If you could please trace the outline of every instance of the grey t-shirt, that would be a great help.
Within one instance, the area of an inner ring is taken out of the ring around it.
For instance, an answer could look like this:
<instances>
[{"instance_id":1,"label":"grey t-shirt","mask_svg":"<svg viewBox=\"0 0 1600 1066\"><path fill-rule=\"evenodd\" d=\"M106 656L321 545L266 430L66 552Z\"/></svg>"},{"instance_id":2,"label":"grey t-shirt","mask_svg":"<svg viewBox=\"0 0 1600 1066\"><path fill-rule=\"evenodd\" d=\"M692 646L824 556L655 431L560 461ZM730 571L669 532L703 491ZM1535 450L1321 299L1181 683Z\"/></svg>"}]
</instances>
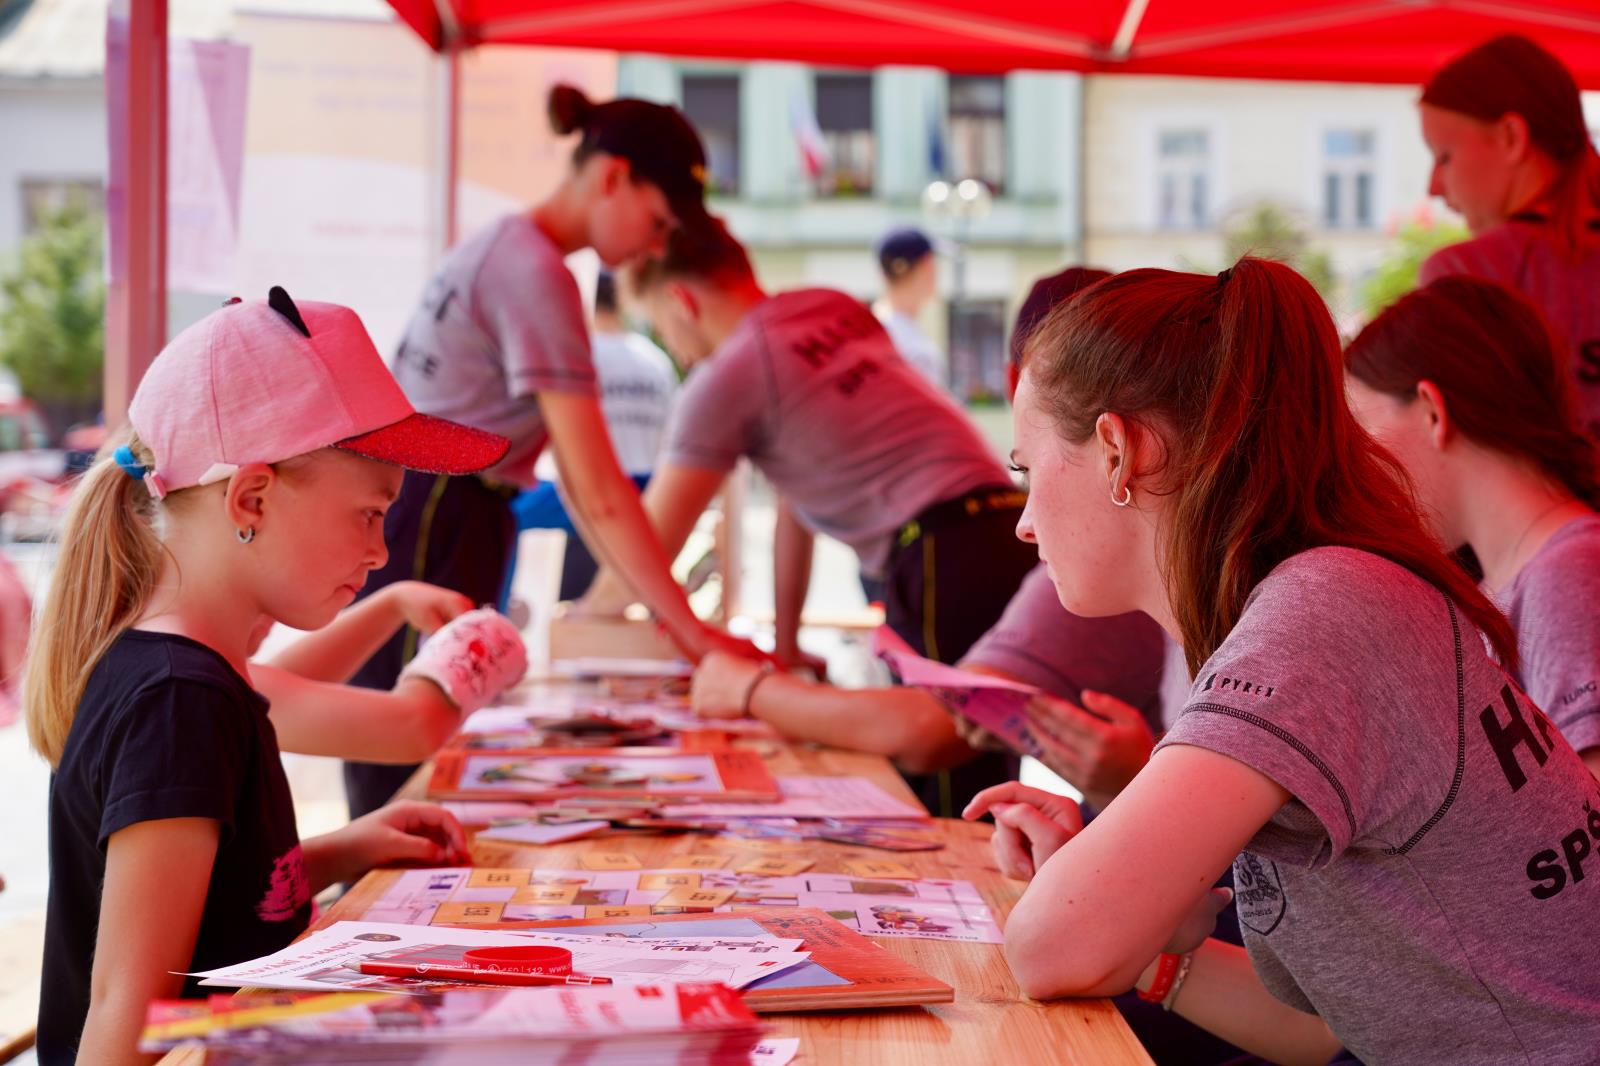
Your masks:
<instances>
[{"instance_id":1,"label":"grey t-shirt","mask_svg":"<svg viewBox=\"0 0 1600 1066\"><path fill-rule=\"evenodd\" d=\"M622 470L633 476L648 475L653 471L678 383L677 371L667 354L645 336L631 332L595 332L591 336L594 363L600 385L602 411Z\"/></svg>"},{"instance_id":2,"label":"grey t-shirt","mask_svg":"<svg viewBox=\"0 0 1600 1066\"><path fill-rule=\"evenodd\" d=\"M1503 590L1499 599L1516 632L1520 664L1515 678L1535 704L1544 710L1576 750L1600 746L1600 597L1600 515L1591 514L1574 519L1555 532Z\"/></svg>"},{"instance_id":3,"label":"grey t-shirt","mask_svg":"<svg viewBox=\"0 0 1600 1066\"><path fill-rule=\"evenodd\" d=\"M810 529L839 539L857 551L866 574L882 574L894 531L932 504L984 487L1011 484L995 452L963 411L900 356L868 307L842 293L814 288L771 296L753 308L712 355L691 369L675 405L664 449L665 463L728 471L742 455L752 460Z\"/></svg>"},{"instance_id":4,"label":"grey t-shirt","mask_svg":"<svg viewBox=\"0 0 1600 1066\"><path fill-rule=\"evenodd\" d=\"M1236 904L1253 964L1272 993L1295 1008L1319 1014L1350 1050L1368 1063L1592 1064L1600 1047L1600 807L1600 787L1556 729L1489 657L1480 635L1437 589L1387 559L1344 548L1320 548L1282 562L1252 593L1239 623L1198 674L1189 703L1158 749L1182 743L1221 752L1271 777L1292 795L1235 863Z\"/></svg>"},{"instance_id":5,"label":"grey t-shirt","mask_svg":"<svg viewBox=\"0 0 1600 1066\"><path fill-rule=\"evenodd\" d=\"M962 666L980 665L1002 672L1059 697L1077 701L1083 689L1110 694L1140 710L1157 733L1162 728L1161 695L1165 651L1163 633L1152 619L1140 612L1105 618L1082 618L1065 610L1042 563L1028 574L999 619L963 657Z\"/></svg>"},{"instance_id":6,"label":"grey t-shirt","mask_svg":"<svg viewBox=\"0 0 1600 1066\"><path fill-rule=\"evenodd\" d=\"M546 391L595 396L598 392L580 294L559 250L526 215L509 215L451 250L428 287L422 302L409 321L394 360L394 376L418 411L507 436L513 442L506 456L489 474L527 486L534 482L532 467L547 437L535 394Z\"/></svg>"},{"instance_id":7,"label":"grey t-shirt","mask_svg":"<svg viewBox=\"0 0 1600 1066\"><path fill-rule=\"evenodd\" d=\"M944 360L939 350L913 317L884 306L876 306L874 312L890 337L900 355L931 381L942 386Z\"/></svg>"},{"instance_id":8,"label":"grey t-shirt","mask_svg":"<svg viewBox=\"0 0 1600 1066\"><path fill-rule=\"evenodd\" d=\"M1580 413L1592 436L1600 437L1600 297L1600 238L1591 241L1579 261L1569 262L1550 239L1546 223L1535 221L1509 221L1485 231L1473 239L1437 251L1424 262L1418 278L1423 285L1445 275L1466 275L1493 281L1521 293L1542 310L1547 320L1571 347Z\"/></svg>"}]
</instances>

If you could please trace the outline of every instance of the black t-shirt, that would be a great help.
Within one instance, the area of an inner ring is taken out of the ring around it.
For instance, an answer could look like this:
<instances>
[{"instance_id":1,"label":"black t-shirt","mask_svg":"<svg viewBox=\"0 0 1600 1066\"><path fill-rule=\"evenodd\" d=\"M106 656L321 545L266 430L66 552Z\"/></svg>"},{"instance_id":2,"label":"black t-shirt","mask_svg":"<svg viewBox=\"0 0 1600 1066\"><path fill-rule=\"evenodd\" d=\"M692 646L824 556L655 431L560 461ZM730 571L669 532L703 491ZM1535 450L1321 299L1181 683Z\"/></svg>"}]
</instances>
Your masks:
<instances>
[{"instance_id":1,"label":"black t-shirt","mask_svg":"<svg viewBox=\"0 0 1600 1066\"><path fill-rule=\"evenodd\" d=\"M266 702L217 652L184 637L130 630L115 643L91 673L50 789L50 881L37 1052L43 1066L73 1063L86 1016L109 837L138 822L187 817L215 818L222 828L190 971L234 964L282 949L309 925L310 898L289 789ZM183 994L201 995L191 978Z\"/></svg>"}]
</instances>

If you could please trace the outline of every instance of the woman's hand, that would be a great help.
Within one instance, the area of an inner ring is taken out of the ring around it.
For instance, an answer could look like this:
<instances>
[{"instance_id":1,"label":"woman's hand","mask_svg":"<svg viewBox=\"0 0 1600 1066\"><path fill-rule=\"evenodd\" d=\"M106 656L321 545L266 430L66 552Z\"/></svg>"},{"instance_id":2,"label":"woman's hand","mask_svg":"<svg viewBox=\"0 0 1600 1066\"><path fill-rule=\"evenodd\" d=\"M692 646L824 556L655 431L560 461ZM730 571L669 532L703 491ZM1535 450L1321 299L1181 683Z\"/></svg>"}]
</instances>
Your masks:
<instances>
[{"instance_id":1,"label":"woman's hand","mask_svg":"<svg viewBox=\"0 0 1600 1066\"><path fill-rule=\"evenodd\" d=\"M389 598L393 608L405 622L426 635L430 635L458 616L474 608L472 601L464 594L424 582L408 580L394 583L378 593Z\"/></svg>"},{"instance_id":2,"label":"woman's hand","mask_svg":"<svg viewBox=\"0 0 1600 1066\"><path fill-rule=\"evenodd\" d=\"M745 698L750 686L762 673L762 664L757 660L719 651L714 651L701 660L693 676L690 693L691 707L695 713L708 718L739 718L746 712Z\"/></svg>"},{"instance_id":3,"label":"woman's hand","mask_svg":"<svg viewBox=\"0 0 1600 1066\"><path fill-rule=\"evenodd\" d=\"M1082 816L1077 804L1068 798L1011 781L979 792L963 812L964 819L975 820L985 813L993 813L996 827L991 846L1001 871L1005 876L1020 880L1030 880L1045 861L1083 828Z\"/></svg>"},{"instance_id":4,"label":"woman's hand","mask_svg":"<svg viewBox=\"0 0 1600 1066\"><path fill-rule=\"evenodd\" d=\"M1083 706L1042 693L1032 698L1024 711L1033 733L1042 748L1039 758L1045 766L1078 788L1097 808L1103 808L1148 763L1155 740L1142 714L1132 706L1106 694L1084 690L1081 695Z\"/></svg>"},{"instance_id":5,"label":"woman's hand","mask_svg":"<svg viewBox=\"0 0 1600 1066\"><path fill-rule=\"evenodd\" d=\"M371 868L399 864L436 865L470 865L472 860L464 832L454 816L439 805L402 799L360 818L332 834L339 846L341 865L347 870L342 880L352 880Z\"/></svg>"}]
</instances>

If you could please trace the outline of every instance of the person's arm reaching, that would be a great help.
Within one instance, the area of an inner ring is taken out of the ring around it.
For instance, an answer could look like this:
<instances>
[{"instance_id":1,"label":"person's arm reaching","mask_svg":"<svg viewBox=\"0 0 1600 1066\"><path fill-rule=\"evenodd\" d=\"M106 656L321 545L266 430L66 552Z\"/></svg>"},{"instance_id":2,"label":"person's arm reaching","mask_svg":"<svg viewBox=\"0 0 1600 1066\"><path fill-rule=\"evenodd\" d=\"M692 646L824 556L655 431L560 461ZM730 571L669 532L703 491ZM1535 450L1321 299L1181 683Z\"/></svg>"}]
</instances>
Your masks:
<instances>
[{"instance_id":1,"label":"person's arm reaching","mask_svg":"<svg viewBox=\"0 0 1600 1066\"><path fill-rule=\"evenodd\" d=\"M392 637L401 624L411 624L426 636L475 606L468 597L458 592L417 581L401 581L384 588L342 612L332 623L295 641L268 660L271 666L309 680L343 684Z\"/></svg>"},{"instance_id":2,"label":"person's arm reaching","mask_svg":"<svg viewBox=\"0 0 1600 1066\"><path fill-rule=\"evenodd\" d=\"M419 677L402 678L391 692L314 680L265 663L250 663L251 685L270 701L269 715L282 750L299 754L327 756L385 764L411 764L431 757L459 726L461 713L436 684Z\"/></svg>"},{"instance_id":3,"label":"person's arm reaching","mask_svg":"<svg viewBox=\"0 0 1600 1066\"><path fill-rule=\"evenodd\" d=\"M642 539L652 555L660 556L662 568L659 578L667 584L676 602L697 627L702 624L691 614L682 590L670 574L670 562L682 548L698 520L726 479L719 470L666 464L656 469L642 497L634 491L633 501L645 530L630 534L624 544L638 550ZM642 565L639 560L597 551L604 565L582 601L583 610L599 614L620 614L624 607L636 599L643 600L671 631L672 625L629 565ZM570 485L563 466L563 485L587 544L593 549L600 534L582 494Z\"/></svg>"},{"instance_id":4,"label":"person's arm reaching","mask_svg":"<svg viewBox=\"0 0 1600 1066\"><path fill-rule=\"evenodd\" d=\"M804 606L810 583L814 545L814 535L800 523L785 500L779 499L776 511L774 531L774 586L775 632L774 653L781 663L793 665L802 661L798 638Z\"/></svg>"},{"instance_id":5,"label":"person's arm reaching","mask_svg":"<svg viewBox=\"0 0 1600 1066\"><path fill-rule=\"evenodd\" d=\"M763 677L757 664L731 655L713 654L702 661L693 678L691 698L694 711L708 717L737 717L744 711L769 723L786 737L885 756L906 772L926 773L958 765L973 757L974 752L956 733L950 716L932 693L913 688L847 690L777 672Z\"/></svg>"}]
</instances>

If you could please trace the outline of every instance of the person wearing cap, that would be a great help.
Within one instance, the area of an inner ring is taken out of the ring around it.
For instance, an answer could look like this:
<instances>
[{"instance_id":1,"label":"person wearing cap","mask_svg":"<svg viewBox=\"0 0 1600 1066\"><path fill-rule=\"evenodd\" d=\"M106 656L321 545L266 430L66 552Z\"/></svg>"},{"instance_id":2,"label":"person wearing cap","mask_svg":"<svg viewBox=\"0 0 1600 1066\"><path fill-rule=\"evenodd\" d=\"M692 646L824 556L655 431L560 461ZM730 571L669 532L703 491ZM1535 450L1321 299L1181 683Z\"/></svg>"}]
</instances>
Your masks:
<instances>
[{"instance_id":1,"label":"person wearing cap","mask_svg":"<svg viewBox=\"0 0 1600 1066\"><path fill-rule=\"evenodd\" d=\"M143 1062L135 1047L149 1001L201 993L192 972L251 959L284 947L308 927L311 895L380 864L469 862L461 827L437 805L399 802L332 833L301 841L267 701L252 687L247 659L268 620L308 631L328 626L386 558L382 524L407 468L464 476L503 459L506 439L416 412L397 386L356 315L342 306L294 302L277 287L266 301L233 302L181 333L156 358L132 399L127 437L86 472L74 491L61 538L59 558L28 658L24 702L30 742L50 765L50 880L37 1048L43 1066ZM516 630L497 616L474 610L442 627L407 673L410 684L434 686L463 711L474 709L522 674L527 659Z\"/></svg>"},{"instance_id":2,"label":"person wearing cap","mask_svg":"<svg viewBox=\"0 0 1600 1066\"><path fill-rule=\"evenodd\" d=\"M1441 68L1426 86L1419 105L1423 137L1434 159L1429 191L1462 216L1474 237L1436 252L1423 264L1418 280L1423 285L1445 275L1469 275L1496 282L1523 293L1537 306L1570 348L1582 420L1591 437L1600 433L1600 241L1600 159L1591 142L1577 83L1558 58L1526 37L1505 34L1467 51Z\"/></svg>"},{"instance_id":3,"label":"person wearing cap","mask_svg":"<svg viewBox=\"0 0 1600 1066\"><path fill-rule=\"evenodd\" d=\"M601 272L594 288L593 323L590 339L607 429L621 467L642 492L653 470L680 375L668 355L648 337L628 329L620 314L615 276L610 271ZM579 536L563 500L558 480L551 479L519 494L513 504L518 531L537 528L562 530L568 533L559 595L561 600L575 600L585 592L598 570L598 563ZM503 599L509 600L516 555L508 569Z\"/></svg>"},{"instance_id":4,"label":"person wearing cap","mask_svg":"<svg viewBox=\"0 0 1600 1066\"><path fill-rule=\"evenodd\" d=\"M661 462L645 495L646 509L668 549L680 546L739 458L748 457L782 497L775 543L776 656L785 663L799 662L798 627L810 574L812 537L825 532L856 550L864 575L884 580L886 622L920 654L956 663L999 617L1038 556L1012 532L1025 501L981 432L948 396L899 357L883 328L861 302L835 290L813 289L770 295L761 288L742 245L718 222L702 231L674 233L662 257L645 261L632 271L632 283L669 351L689 371L670 420ZM953 809L952 798L1015 771L1013 759L990 754L916 785L933 810ZM621 577L604 569L583 604L597 613L618 613L632 597Z\"/></svg>"},{"instance_id":5,"label":"person wearing cap","mask_svg":"<svg viewBox=\"0 0 1600 1066\"><path fill-rule=\"evenodd\" d=\"M529 210L508 215L448 253L404 331L394 362L395 377L416 409L500 434L513 442L507 455L481 476L409 475L387 521L391 559L369 582L369 589L412 578L460 591L477 603L498 602L517 534L510 501L534 482L533 465L548 441L552 445L568 508L589 549L628 578L673 640L694 660L715 646L755 656L755 649L703 624L693 613L640 506L637 488L620 466L608 434L579 290L563 259L590 247L610 266L656 249L676 227L703 225L705 157L697 134L675 108L631 98L594 103L573 87L557 84L549 95L549 114L556 133L580 133L571 168L553 193ZM344 775L352 815L382 804L409 776L407 768L347 764ZM409 629L388 642L356 675L353 684L389 688L417 647L417 633Z\"/></svg>"},{"instance_id":6,"label":"person wearing cap","mask_svg":"<svg viewBox=\"0 0 1600 1066\"><path fill-rule=\"evenodd\" d=\"M884 296L873 304L874 313L889 334L902 357L931 381L943 387L945 383L944 356L921 327L918 319L937 291L937 261L935 245L925 233L911 226L890 230L877 243L875 251L885 284Z\"/></svg>"}]
</instances>

